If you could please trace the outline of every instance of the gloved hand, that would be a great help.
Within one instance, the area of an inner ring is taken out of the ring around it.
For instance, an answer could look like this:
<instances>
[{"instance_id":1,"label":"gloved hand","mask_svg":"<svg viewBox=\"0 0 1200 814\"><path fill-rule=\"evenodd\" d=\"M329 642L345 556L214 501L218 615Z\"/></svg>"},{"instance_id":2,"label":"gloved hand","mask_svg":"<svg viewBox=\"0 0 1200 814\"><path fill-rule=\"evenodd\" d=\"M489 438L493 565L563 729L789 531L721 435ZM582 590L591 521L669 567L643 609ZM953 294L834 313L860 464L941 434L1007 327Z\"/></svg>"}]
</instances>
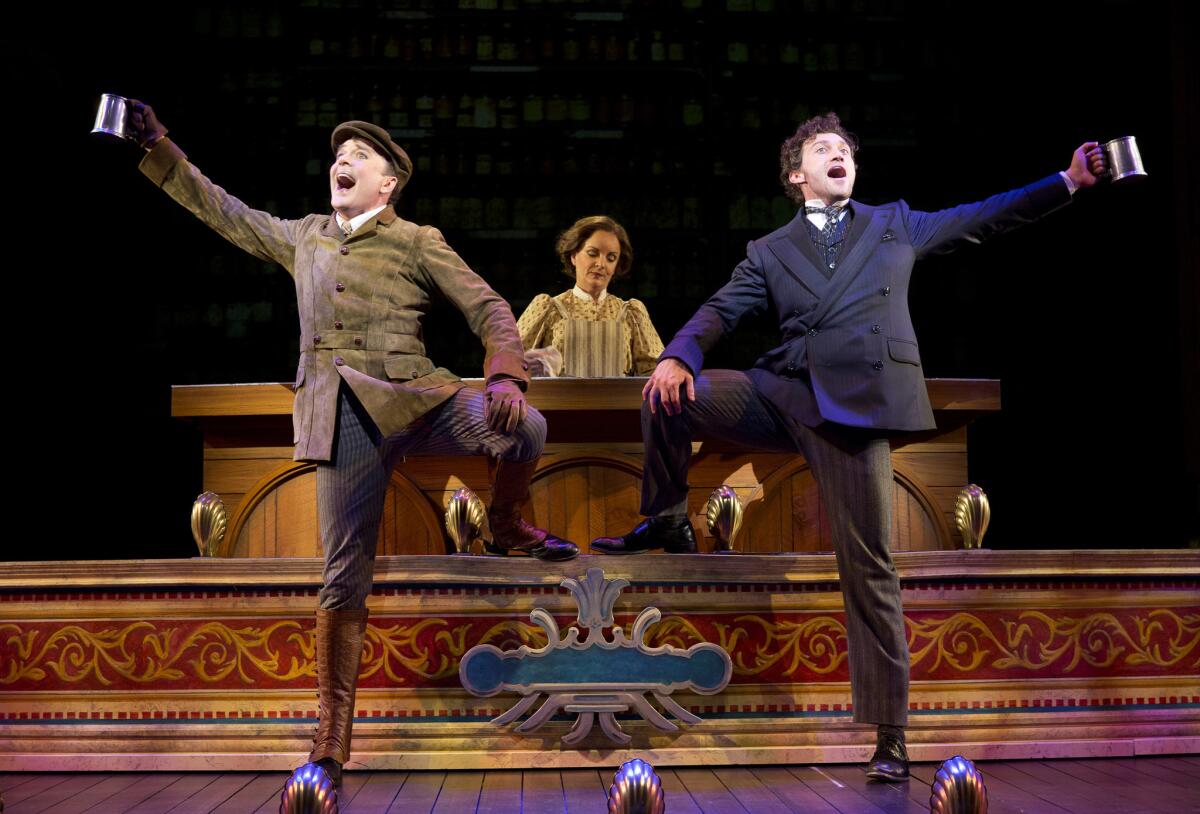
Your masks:
<instances>
[{"instance_id":1,"label":"gloved hand","mask_svg":"<svg viewBox=\"0 0 1200 814\"><path fill-rule=\"evenodd\" d=\"M136 99L131 99L130 123L136 135L139 145L148 150L154 147L167 133L167 129L157 118L152 108Z\"/></svg>"},{"instance_id":2,"label":"gloved hand","mask_svg":"<svg viewBox=\"0 0 1200 814\"><path fill-rule=\"evenodd\" d=\"M510 435L526 417L528 406L525 396L516 382L510 379L498 379L487 384L485 393L486 403L485 417L491 430Z\"/></svg>"}]
</instances>

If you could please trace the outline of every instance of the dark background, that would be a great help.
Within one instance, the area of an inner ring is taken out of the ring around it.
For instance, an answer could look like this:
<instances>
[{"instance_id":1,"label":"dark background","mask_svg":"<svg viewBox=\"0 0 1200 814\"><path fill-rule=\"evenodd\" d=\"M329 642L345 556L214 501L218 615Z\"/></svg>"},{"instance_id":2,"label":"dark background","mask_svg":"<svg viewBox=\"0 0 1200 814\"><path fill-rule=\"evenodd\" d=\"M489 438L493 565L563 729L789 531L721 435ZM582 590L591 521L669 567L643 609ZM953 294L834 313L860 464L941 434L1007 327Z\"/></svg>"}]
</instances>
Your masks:
<instances>
[{"instance_id":1,"label":"dark background","mask_svg":"<svg viewBox=\"0 0 1200 814\"><path fill-rule=\"evenodd\" d=\"M418 165L399 208L402 217L439 226L459 253L520 311L536 293L563 290L552 248L555 234L580 216L604 211L628 226L635 249L634 275L613 293L642 298L666 341L743 256L745 243L791 218L778 184L778 145L806 116L835 109L862 141L855 198L875 204L903 196L914 208L933 209L983 197L1067 168L1072 150L1084 140L1136 135L1151 177L1144 183L1084 190L1068 208L1034 227L918 265L910 297L927 376L1001 378L1004 410L972 427L971 479L988 491L994 511L988 545L999 548L1159 548L1200 544L1197 368L1196 60L1185 44L1182 4L1143 2L969 4L904 0L678 0L655 2L312 0L299 3L211 3L34 15L5 34L6 71L24 102L10 118L10 311L19 302L37 315L29 333L16 315L9 431L18 447L9 469L34 533L12 538L6 559L168 557L193 555L187 515L202 482L198 433L168 416L171 384L291 381L296 366L296 309L290 276L233 248L168 199L135 170L140 150L87 134L102 91L151 102L177 142L206 174L252 205L289 218L326 209L329 129L344 118L370 118L391 127ZM430 354L462 376L478 376L483 353L460 315L442 305L425 325ZM750 321L711 355L710 365L748 367L779 335L770 321Z\"/></svg>"}]
</instances>

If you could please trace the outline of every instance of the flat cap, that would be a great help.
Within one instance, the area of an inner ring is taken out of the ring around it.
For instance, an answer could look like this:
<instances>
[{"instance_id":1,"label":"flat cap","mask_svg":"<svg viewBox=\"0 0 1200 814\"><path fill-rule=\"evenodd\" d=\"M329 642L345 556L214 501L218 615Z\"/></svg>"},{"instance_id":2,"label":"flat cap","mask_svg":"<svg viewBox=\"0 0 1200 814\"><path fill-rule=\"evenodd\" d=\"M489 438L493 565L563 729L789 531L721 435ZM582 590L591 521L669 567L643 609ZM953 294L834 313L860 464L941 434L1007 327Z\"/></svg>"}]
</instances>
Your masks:
<instances>
[{"instance_id":1,"label":"flat cap","mask_svg":"<svg viewBox=\"0 0 1200 814\"><path fill-rule=\"evenodd\" d=\"M331 138L331 146L334 154L343 142L353 138L362 140L373 146L379 154L388 159L396 170L398 181L397 190L404 188L412 173L413 165L407 153L393 141L390 135L383 127L367 122L354 120L341 123L333 131Z\"/></svg>"}]
</instances>

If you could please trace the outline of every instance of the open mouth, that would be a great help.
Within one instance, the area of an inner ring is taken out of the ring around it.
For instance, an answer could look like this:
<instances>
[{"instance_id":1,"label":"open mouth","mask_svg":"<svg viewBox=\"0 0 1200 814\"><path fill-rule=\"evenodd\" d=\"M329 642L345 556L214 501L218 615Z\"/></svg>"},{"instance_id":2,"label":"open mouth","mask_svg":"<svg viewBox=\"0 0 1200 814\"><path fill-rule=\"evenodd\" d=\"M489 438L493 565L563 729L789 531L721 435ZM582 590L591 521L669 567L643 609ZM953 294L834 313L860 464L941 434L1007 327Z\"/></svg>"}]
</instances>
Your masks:
<instances>
[{"instance_id":1,"label":"open mouth","mask_svg":"<svg viewBox=\"0 0 1200 814\"><path fill-rule=\"evenodd\" d=\"M846 168L840 165L835 165L829 169L827 174L829 178L839 179L840 178L846 178Z\"/></svg>"},{"instance_id":2,"label":"open mouth","mask_svg":"<svg viewBox=\"0 0 1200 814\"><path fill-rule=\"evenodd\" d=\"M344 173L338 173L336 176L336 184L338 189L343 190L348 190L354 187L356 182L354 178L348 174Z\"/></svg>"}]
</instances>

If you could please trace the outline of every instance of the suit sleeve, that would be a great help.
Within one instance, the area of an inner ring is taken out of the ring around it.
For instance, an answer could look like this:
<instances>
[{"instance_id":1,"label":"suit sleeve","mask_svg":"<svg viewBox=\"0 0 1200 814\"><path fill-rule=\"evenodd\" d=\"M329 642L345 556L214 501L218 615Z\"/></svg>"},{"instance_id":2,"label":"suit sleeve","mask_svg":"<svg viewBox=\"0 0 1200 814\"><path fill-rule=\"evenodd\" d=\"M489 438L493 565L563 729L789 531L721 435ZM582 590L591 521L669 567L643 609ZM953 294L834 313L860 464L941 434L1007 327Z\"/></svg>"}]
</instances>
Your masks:
<instances>
[{"instance_id":1,"label":"suit sleeve","mask_svg":"<svg viewBox=\"0 0 1200 814\"><path fill-rule=\"evenodd\" d=\"M902 201L903 210L907 212L906 223L910 238L918 259L927 255L949 252L965 243L979 243L990 237L1032 222L1070 202L1071 196L1064 180L1057 173L1030 185L993 196L981 201L934 212L909 211Z\"/></svg>"},{"instance_id":2,"label":"suit sleeve","mask_svg":"<svg viewBox=\"0 0 1200 814\"><path fill-rule=\"evenodd\" d=\"M745 316L761 312L768 305L768 292L757 246L752 240L747 246L747 256L735 269L729 282L714 294L677 333L663 352L661 358L675 358L687 365L694 375L702 369L704 354L713 347L724 334L732 331Z\"/></svg>"},{"instance_id":3,"label":"suit sleeve","mask_svg":"<svg viewBox=\"0 0 1200 814\"><path fill-rule=\"evenodd\" d=\"M508 304L448 246L440 232L432 227L421 227L418 265L433 287L461 311L473 332L479 337L485 348L484 375L488 381L505 378L516 380L524 390L529 381L528 367L524 360L524 350L514 317Z\"/></svg>"},{"instance_id":4,"label":"suit sleeve","mask_svg":"<svg viewBox=\"0 0 1200 814\"><path fill-rule=\"evenodd\" d=\"M185 154L167 138L163 138L141 161L139 168L149 179L215 231L240 248L261 259L278 263L294 275L295 246L301 221L280 219L266 212L253 209L212 182L187 160Z\"/></svg>"}]
</instances>

